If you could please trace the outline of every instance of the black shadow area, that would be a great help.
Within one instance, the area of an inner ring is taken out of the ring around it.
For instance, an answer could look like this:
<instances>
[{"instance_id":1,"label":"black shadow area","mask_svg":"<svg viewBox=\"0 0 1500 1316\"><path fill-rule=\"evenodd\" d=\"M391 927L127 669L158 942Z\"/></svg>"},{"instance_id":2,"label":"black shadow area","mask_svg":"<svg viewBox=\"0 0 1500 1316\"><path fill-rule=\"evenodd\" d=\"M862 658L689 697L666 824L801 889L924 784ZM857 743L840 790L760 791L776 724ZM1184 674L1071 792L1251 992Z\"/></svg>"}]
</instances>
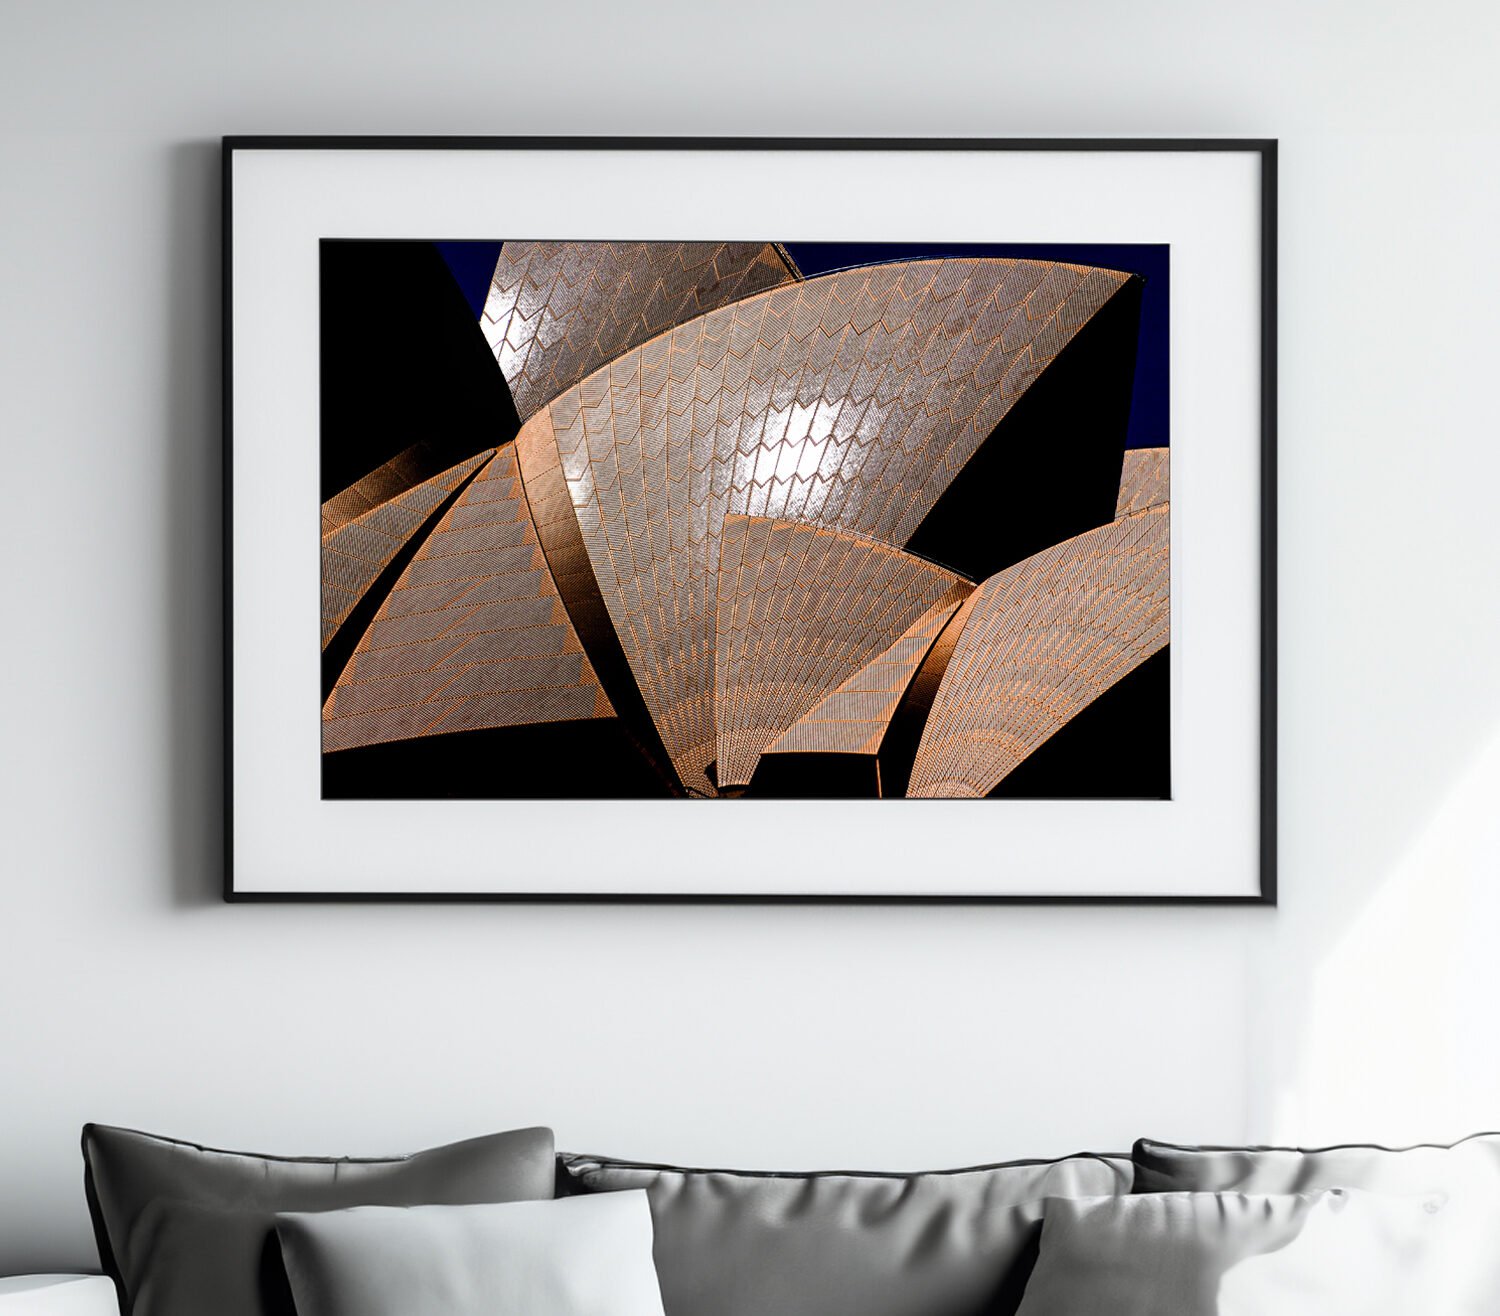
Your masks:
<instances>
[{"instance_id":1,"label":"black shadow area","mask_svg":"<svg viewBox=\"0 0 1500 1316\"><path fill-rule=\"evenodd\" d=\"M1170 646L1156 653L1087 706L1031 754L990 792L989 798L1022 799L1055 798L1090 799L1170 799Z\"/></svg>"},{"instance_id":2,"label":"black shadow area","mask_svg":"<svg viewBox=\"0 0 1500 1316\"><path fill-rule=\"evenodd\" d=\"M322 755L322 795L324 799L661 798L669 795L666 787L618 719L593 720L452 733L350 749Z\"/></svg>"},{"instance_id":3,"label":"black shadow area","mask_svg":"<svg viewBox=\"0 0 1500 1316\"><path fill-rule=\"evenodd\" d=\"M880 793L880 779L877 761L874 755L826 753L780 753L762 755L745 794L752 798L805 798L812 799L877 798Z\"/></svg>"},{"instance_id":4,"label":"black shadow area","mask_svg":"<svg viewBox=\"0 0 1500 1316\"><path fill-rule=\"evenodd\" d=\"M1132 276L1087 323L1020 397L933 507L909 541L908 550L979 581L1039 551L1114 519L1128 428L1140 313L1141 280Z\"/></svg>"},{"instance_id":5,"label":"black shadow area","mask_svg":"<svg viewBox=\"0 0 1500 1316\"><path fill-rule=\"evenodd\" d=\"M432 445L433 473L516 436L519 420L508 387L460 287L432 242L327 240L320 244L321 398L320 497L324 502L414 443Z\"/></svg>"}]
</instances>

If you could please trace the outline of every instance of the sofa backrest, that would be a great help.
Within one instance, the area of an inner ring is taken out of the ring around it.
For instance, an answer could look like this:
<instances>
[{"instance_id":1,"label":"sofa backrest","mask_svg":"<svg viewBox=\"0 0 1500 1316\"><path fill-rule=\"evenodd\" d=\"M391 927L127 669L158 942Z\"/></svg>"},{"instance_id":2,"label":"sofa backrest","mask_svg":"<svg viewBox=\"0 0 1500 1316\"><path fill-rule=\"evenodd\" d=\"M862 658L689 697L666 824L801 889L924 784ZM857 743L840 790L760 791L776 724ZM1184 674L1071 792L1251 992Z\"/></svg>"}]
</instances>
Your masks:
<instances>
[{"instance_id":1,"label":"sofa backrest","mask_svg":"<svg viewBox=\"0 0 1500 1316\"><path fill-rule=\"evenodd\" d=\"M655 1233L654 1254L666 1316L959 1316L998 1316L1015 1311L1034 1257L1044 1198L1128 1194L1132 1180L1129 1156L1079 1155L1053 1161L1023 1161L950 1171L903 1174L705 1170L568 1154L560 1156L564 1191L595 1192L644 1188L649 1196Z\"/></svg>"}]
</instances>

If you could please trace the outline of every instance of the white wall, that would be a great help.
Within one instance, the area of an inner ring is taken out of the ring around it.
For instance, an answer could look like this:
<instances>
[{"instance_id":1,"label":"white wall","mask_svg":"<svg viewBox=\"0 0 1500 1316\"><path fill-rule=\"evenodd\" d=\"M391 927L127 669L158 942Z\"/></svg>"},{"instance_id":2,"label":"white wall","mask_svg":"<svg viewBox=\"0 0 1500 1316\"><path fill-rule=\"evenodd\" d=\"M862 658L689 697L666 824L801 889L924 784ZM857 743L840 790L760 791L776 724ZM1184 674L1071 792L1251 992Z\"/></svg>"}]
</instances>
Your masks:
<instances>
[{"instance_id":1,"label":"white wall","mask_svg":"<svg viewBox=\"0 0 1500 1316\"><path fill-rule=\"evenodd\" d=\"M75 1137L84 1119L120 1122L225 1144L294 1152L383 1152L532 1121L553 1123L564 1146L704 1164L917 1167L1125 1145L1138 1133L1181 1139L1444 1139L1500 1122L1495 930L1500 924L1500 554L1493 535L1500 481L1493 364L1500 341L1500 95L1492 67L1500 23L1488 3L1341 3L925 4L613 4L181 2L126 5L0 0L0 533L4 534L0 805L0 1271L91 1263ZM584 133L1263 134L1282 138L1282 905L1280 909L226 907L218 903L219 794L217 145L222 133Z\"/></svg>"}]
</instances>

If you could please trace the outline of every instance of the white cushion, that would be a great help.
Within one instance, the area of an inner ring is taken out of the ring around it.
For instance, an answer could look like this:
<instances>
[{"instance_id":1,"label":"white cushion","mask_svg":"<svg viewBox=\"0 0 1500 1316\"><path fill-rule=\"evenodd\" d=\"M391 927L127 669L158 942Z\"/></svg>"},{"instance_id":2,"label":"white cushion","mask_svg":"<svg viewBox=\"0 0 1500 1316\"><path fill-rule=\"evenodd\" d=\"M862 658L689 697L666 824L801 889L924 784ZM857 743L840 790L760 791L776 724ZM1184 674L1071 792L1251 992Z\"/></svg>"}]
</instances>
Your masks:
<instances>
[{"instance_id":1,"label":"white cushion","mask_svg":"<svg viewBox=\"0 0 1500 1316\"><path fill-rule=\"evenodd\" d=\"M120 1316L115 1287L109 1279L99 1275L39 1274L0 1279L0 1316Z\"/></svg>"}]
</instances>

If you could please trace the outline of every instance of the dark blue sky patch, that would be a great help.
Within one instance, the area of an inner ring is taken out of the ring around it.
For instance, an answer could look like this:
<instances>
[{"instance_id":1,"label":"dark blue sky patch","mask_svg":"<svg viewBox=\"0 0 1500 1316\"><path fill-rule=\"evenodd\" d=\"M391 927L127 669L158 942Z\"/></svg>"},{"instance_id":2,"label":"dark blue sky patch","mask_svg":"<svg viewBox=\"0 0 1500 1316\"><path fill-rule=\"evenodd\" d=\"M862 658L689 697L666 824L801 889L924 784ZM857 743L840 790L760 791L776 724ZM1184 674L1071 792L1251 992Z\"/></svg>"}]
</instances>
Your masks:
<instances>
[{"instance_id":1,"label":"dark blue sky patch","mask_svg":"<svg viewBox=\"0 0 1500 1316\"><path fill-rule=\"evenodd\" d=\"M477 320L482 314L502 245L499 241L440 241L433 244L452 274Z\"/></svg>"}]
</instances>

